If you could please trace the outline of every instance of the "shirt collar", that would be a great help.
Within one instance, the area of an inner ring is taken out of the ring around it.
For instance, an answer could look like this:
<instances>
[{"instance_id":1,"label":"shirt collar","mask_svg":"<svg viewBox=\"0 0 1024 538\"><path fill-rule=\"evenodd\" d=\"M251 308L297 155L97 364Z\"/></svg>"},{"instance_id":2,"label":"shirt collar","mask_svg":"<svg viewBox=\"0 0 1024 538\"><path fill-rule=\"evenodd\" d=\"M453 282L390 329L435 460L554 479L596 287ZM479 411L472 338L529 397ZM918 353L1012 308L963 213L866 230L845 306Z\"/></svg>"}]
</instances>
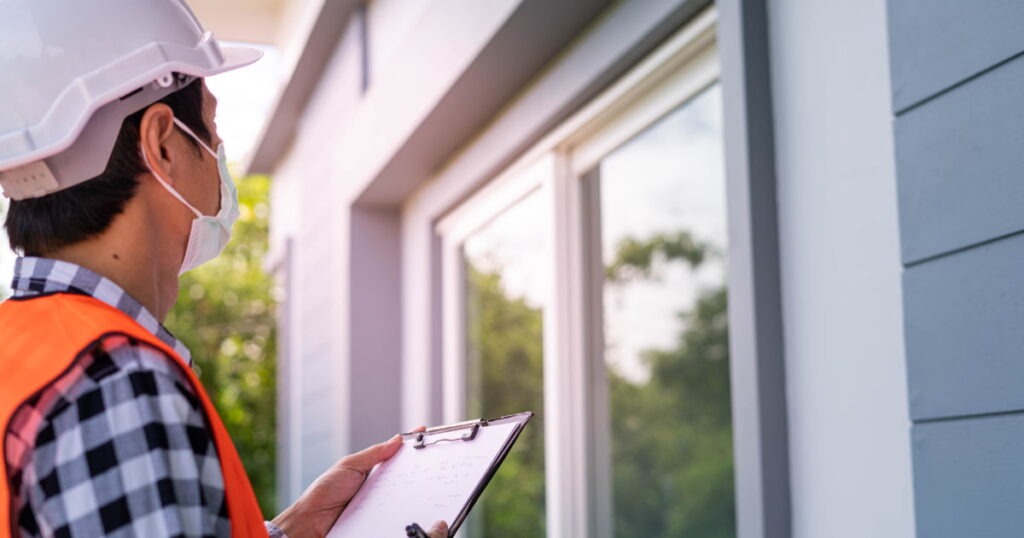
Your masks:
<instances>
[{"instance_id":1,"label":"shirt collar","mask_svg":"<svg viewBox=\"0 0 1024 538\"><path fill-rule=\"evenodd\" d=\"M171 348L188 364L192 365L190 351L175 337L145 308L119 286L112 281L87 269L72 263L40 257L21 257L16 260L12 288L13 297L29 297L40 294L66 292L90 296L122 311Z\"/></svg>"}]
</instances>

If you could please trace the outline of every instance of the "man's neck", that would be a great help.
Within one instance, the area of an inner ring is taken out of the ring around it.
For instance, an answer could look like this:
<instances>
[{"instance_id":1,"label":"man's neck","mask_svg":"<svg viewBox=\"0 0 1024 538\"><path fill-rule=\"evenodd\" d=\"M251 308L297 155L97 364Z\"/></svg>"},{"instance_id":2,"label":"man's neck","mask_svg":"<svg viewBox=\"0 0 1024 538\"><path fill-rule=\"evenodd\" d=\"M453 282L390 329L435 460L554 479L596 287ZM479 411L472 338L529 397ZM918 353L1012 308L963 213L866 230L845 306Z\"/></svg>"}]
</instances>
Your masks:
<instances>
[{"instance_id":1,"label":"man's neck","mask_svg":"<svg viewBox=\"0 0 1024 538\"><path fill-rule=\"evenodd\" d=\"M47 257L73 263L90 270L114 282L140 303L162 323L177 298L178 285L177 269L162 261L175 254L167 252L167 243L160 238L146 237L144 231L151 228L144 226L126 226L125 219L118 218L108 231L98 237L72 245L48 254Z\"/></svg>"}]
</instances>

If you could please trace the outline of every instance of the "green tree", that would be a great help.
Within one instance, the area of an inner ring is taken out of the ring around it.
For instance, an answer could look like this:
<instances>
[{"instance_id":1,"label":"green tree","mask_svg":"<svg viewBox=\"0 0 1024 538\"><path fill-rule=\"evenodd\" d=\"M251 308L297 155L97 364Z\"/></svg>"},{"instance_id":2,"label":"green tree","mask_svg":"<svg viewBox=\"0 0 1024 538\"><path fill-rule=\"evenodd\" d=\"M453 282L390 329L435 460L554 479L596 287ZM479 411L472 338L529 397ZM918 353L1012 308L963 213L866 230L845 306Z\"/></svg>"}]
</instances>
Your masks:
<instances>
[{"instance_id":1,"label":"green tree","mask_svg":"<svg viewBox=\"0 0 1024 538\"><path fill-rule=\"evenodd\" d=\"M729 376L727 292L723 285L702 291L692 310L679 313L681 329L674 349L646 351L642 357L652 371L648 382L636 383L611 370L610 374L615 533L619 537L681 537L726 538L735 536L735 518ZM609 285L620 285L633 279L654 277L660 264L683 261L694 270L710 257L718 255L707 245L694 240L688 232L638 239L628 238L619 243L614 261L606 267Z\"/></svg>"},{"instance_id":2,"label":"green tree","mask_svg":"<svg viewBox=\"0 0 1024 538\"><path fill-rule=\"evenodd\" d=\"M651 370L650 380L639 384L612 370L608 373L610 384L615 527L615 537L681 537L726 538L735 537L735 521L729 373L727 294L724 285L702 290L692 310L679 313L680 329L674 348L645 351L643 358ZM510 296L503 285L500 270L484 270L469 264L467 293L468 375L473 415L492 416L542 407L543 345L542 312L519 297ZM545 534L543 442L543 411L526 430L473 512L483 536L541 536ZM692 270L721 253L685 232L621 240L605 270L608 286L620 286L639 279L656 278L665 264L686 263Z\"/></svg>"},{"instance_id":3,"label":"green tree","mask_svg":"<svg viewBox=\"0 0 1024 538\"><path fill-rule=\"evenodd\" d=\"M499 271L485 271L467 263L468 284L467 297L468 370L470 413L474 416L489 418L531 410L537 412L492 480L474 511L474 524L481 536L502 537L532 537L545 535L544 421L543 408L543 333L541 309L530 306L523 298L507 296Z\"/></svg>"},{"instance_id":4,"label":"green tree","mask_svg":"<svg viewBox=\"0 0 1024 538\"><path fill-rule=\"evenodd\" d=\"M178 303L164 324L191 350L199 376L232 437L255 490L265 517L270 518L276 513L275 477L276 418L275 305L272 280L261 268L267 250L269 178L262 176L249 176L238 181L240 217L234 228L232 241L217 259L183 275Z\"/></svg>"},{"instance_id":5,"label":"green tree","mask_svg":"<svg viewBox=\"0 0 1024 538\"><path fill-rule=\"evenodd\" d=\"M665 263L675 261L684 261L694 268L698 267L707 258L716 254L712 246L694 239L689 232L682 231L670 234L661 233L642 240L630 237L623 238L617 245L614 259L605 268L606 281L614 285L632 280L656 278L659 266Z\"/></svg>"}]
</instances>

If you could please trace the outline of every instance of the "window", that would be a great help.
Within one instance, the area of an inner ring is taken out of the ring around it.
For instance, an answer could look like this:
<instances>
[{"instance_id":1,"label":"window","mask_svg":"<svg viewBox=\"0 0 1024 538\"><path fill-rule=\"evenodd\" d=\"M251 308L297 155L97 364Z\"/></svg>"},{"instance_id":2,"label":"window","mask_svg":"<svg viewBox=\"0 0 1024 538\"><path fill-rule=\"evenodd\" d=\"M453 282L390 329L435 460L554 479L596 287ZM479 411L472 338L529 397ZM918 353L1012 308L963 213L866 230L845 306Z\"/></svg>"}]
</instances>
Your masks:
<instances>
[{"instance_id":1,"label":"window","mask_svg":"<svg viewBox=\"0 0 1024 538\"><path fill-rule=\"evenodd\" d=\"M465 284L467 400L468 417L494 418L533 409L537 414L518 441L516 450L510 454L475 508L470 526L472 536L545 536L545 522L543 360L543 311L547 293L543 281L545 270L545 231L538 217L543 211L539 194L535 192L515 204L466 240L463 246Z\"/></svg>"},{"instance_id":2,"label":"window","mask_svg":"<svg viewBox=\"0 0 1024 538\"><path fill-rule=\"evenodd\" d=\"M470 193L433 226L440 240L444 411L446 422L531 410L539 412L474 512L466 536L679 536L726 537L735 535L726 296L726 224L718 66L713 8L689 25L476 193Z\"/></svg>"},{"instance_id":3,"label":"window","mask_svg":"<svg viewBox=\"0 0 1024 538\"><path fill-rule=\"evenodd\" d=\"M597 203L588 208L600 213L591 232L597 252L587 258L600 264L601 304L604 322L593 330L604 333L603 346L593 357L605 371L608 417L613 528L615 537L735 537L726 293L726 220L719 89L717 85L707 89L603 158L585 177L585 188Z\"/></svg>"},{"instance_id":4,"label":"window","mask_svg":"<svg viewBox=\"0 0 1024 538\"><path fill-rule=\"evenodd\" d=\"M438 224L444 244L444 406L447 423L473 418L491 418L531 410L537 413L487 489L466 524L466 536L544 536L546 532L546 459L545 388L547 381L546 319L550 316L550 224L546 218L550 195L544 185L549 175L549 163L543 160L527 167L512 169Z\"/></svg>"}]
</instances>

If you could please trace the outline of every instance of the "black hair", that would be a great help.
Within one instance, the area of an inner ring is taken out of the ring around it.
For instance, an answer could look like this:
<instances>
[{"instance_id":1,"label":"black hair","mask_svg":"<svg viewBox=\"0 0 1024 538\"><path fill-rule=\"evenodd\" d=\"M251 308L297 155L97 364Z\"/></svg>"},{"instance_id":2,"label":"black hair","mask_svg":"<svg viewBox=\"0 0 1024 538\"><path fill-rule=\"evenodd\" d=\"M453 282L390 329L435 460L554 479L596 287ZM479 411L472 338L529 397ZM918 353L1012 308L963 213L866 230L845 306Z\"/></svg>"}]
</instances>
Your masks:
<instances>
[{"instance_id":1,"label":"black hair","mask_svg":"<svg viewBox=\"0 0 1024 538\"><path fill-rule=\"evenodd\" d=\"M17 201L12 200L8 209L5 225L10 247L27 256L44 256L65 247L97 236L106 231L136 193L138 185L137 175L147 172L139 151L140 129L141 118L150 105L129 116L124 120L105 170L102 174L72 187L38 198ZM167 104L177 117L207 143L211 145L211 134L203 118L203 80L198 78L189 84L157 102ZM200 156L200 146L190 137L186 137Z\"/></svg>"}]
</instances>

